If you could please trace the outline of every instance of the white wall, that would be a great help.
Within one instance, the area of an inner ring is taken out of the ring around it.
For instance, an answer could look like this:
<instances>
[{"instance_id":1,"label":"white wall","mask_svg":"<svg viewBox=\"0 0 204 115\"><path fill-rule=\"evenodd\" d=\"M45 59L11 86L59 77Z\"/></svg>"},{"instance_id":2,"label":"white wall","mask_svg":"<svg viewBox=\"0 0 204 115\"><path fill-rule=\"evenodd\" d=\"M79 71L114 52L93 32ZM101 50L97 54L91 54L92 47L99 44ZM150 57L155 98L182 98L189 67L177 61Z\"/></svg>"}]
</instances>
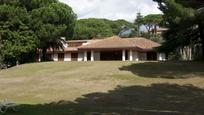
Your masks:
<instances>
[{"instance_id":1,"label":"white wall","mask_svg":"<svg viewBox=\"0 0 204 115\"><path fill-rule=\"evenodd\" d=\"M76 60L80 61L83 61L84 59L84 52L79 52L78 55L78 59Z\"/></svg>"},{"instance_id":2,"label":"white wall","mask_svg":"<svg viewBox=\"0 0 204 115\"><path fill-rule=\"evenodd\" d=\"M64 60L65 61L71 61L71 53L65 53Z\"/></svg>"}]
</instances>

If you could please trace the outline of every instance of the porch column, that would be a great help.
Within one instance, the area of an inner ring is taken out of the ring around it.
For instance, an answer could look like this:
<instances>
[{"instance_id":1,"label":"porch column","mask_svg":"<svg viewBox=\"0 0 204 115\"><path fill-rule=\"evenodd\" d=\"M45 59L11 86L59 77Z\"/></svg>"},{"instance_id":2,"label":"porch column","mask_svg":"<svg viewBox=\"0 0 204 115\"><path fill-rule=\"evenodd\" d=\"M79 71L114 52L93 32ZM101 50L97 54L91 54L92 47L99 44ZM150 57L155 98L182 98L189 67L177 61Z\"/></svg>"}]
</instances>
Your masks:
<instances>
[{"instance_id":1,"label":"porch column","mask_svg":"<svg viewBox=\"0 0 204 115\"><path fill-rule=\"evenodd\" d=\"M157 53L157 60L160 61L165 61L166 59L166 57L164 53Z\"/></svg>"},{"instance_id":2,"label":"porch column","mask_svg":"<svg viewBox=\"0 0 204 115\"><path fill-rule=\"evenodd\" d=\"M126 59L124 58L126 58L125 54L125 50L123 50L122 53L122 61L126 61Z\"/></svg>"},{"instance_id":3,"label":"porch column","mask_svg":"<svg viewBox=\"0 0 204 115\"><path fill-rule=\"evenodd\" d=\"M91 61L94 61L94 51L92 49L91 54Z\"/></svg>"},{"instance_id":4,"label":"porch column","mask_svg":"<svg viewBox=\"0 0 204 115\"><path fill-rule=\"evenodd\" d=\"M129 52L129 61L133 61L133 51L131 49Z\"/></svg>"},{"instance_id":5,"label":"porch column","mask_svg":"<svg viewBox=\"0 0 204 115\"><path fill-rule=\"evenodd\" d=\"M139 61L139 52L135 52L135 61Z\"/></svg>"},{"instance_id":6,"label":"porch column","mask_svg":"<svg viewBox=\"0 0 204 115\"><path fill-rule=\"evenodd\" d=\"M84 54L84 61L87 61L87 51L85 51Z\"/></svg>"},{"instance_id":7,"label":"porch column","mask_svg":"<svg viewBox=\"0 0 204 115\"><path fill-rule=\"evenodd\" d=\"M39 62L41 62L41 54L39 52L38 61Z\"/></svg>"},{"instance_id":8,"label":"porch column","mask_svg":"<svg viewBox=\"0 0 204 115\"><path fill-rule=\"evenodd\" d=\"M53 60L56 61L58 61L58 54L54 54L53 56Z\"/></svg>"}]
</instances>

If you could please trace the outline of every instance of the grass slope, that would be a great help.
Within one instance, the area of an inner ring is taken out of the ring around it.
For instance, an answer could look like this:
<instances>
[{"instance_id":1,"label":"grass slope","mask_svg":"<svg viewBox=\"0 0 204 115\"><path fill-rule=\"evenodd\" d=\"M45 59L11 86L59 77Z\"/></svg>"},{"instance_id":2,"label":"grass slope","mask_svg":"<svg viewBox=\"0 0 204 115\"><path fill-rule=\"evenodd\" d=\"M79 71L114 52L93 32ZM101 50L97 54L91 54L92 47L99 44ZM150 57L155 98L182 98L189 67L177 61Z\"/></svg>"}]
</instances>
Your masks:
<instances>
[{"instance_id":1,"label":"grass slope","mask_svg":"<svg viewBox=\"0 0 204 115\"><path fill-rule=\"evenodd\" d=\"M11 111L7 112L8 115L46 115L81 115L85 114L90 115L99 115L103 114L107 115L112 114L120 115L127 114L148 114L171 114L204 114L204 62L142 62L138 63L134 62L48 62L46 63L39 63L27 64L1 71L0 72L0 100L7 99L20 104L19 111L15 112Z\"/></svg>"}]
</instances>

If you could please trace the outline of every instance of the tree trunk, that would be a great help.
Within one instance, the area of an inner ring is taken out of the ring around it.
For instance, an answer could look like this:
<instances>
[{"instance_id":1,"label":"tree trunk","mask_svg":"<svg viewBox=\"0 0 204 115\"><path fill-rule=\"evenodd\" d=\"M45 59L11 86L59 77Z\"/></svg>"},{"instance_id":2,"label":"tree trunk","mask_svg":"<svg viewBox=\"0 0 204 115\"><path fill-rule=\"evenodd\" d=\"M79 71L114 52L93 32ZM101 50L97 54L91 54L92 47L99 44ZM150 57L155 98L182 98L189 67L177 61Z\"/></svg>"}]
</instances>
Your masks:
<instances>
[{"instance_id":1,"label":"tree trunk","mask_svg":"<svg viewBox=\"0 0 204 115\"><path fill-rule=\"evenodd\" d=\"M140 34L140 25L138 25L137 27L138 31L137 29L138 33L137 32L139 38Z\"/></svg>"},{"instance_id":2,"label":"tree trunk","mask_svg":"<svg viewBox=\"0 0 204 115\"><path fill-rule=\"evenodd\" d=\"M156 37L157 31L157 25L155 23L154 28L154 34Z\"/></svg>"},{"instance_id":3,"label":"tree trunk","mask_svg":"<svg viewBox=\"0 0 204 115\"><path fill-rule=\"evenodd\" d=\"M150 36L151 32L151 28L146 29L148 30L148 33Z\"/></svg>"},{"instance_id":4,"label":"tree trunk","mask_svg":"<svg viewBox=\"0 0 204 115\"><path fill-rule=\"evenodd\" d=\"M48 49L44 48L42 50L42 61L46 61L46 56L47 50Z\"/></svg>"},{"instance_id":5,"label":"tree trunk","mask_svg":"<svg viewBox=\"0 0 204 115\"><path fill-rule=\"evenodd\" d=\"M146 25L145 26L147 30L149 35L150 35L151 31L151 27L150 27Z\"/></svg>"},{"instance_id":6,"label":"tree trunk","mask_svg":"<svg viewBox=\"0 0 204 115\"><path fill-rule=\"evenodd\" d=\"M201 45L202 49L202 58L204 61L204 28L200 23L199 26L199 30L201 42L202 47Z\"/></svg>"}]
</instances>

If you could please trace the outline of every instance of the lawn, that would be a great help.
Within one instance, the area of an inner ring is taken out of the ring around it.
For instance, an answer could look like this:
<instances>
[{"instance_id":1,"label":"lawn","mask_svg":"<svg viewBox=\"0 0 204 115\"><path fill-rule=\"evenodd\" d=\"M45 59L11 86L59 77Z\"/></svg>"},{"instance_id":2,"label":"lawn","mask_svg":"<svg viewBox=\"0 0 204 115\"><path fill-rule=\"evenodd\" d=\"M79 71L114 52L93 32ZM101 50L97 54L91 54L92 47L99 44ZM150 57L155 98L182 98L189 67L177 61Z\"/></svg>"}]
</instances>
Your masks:
<instances>
[{"instance_id":1,"label":"lawn","mask_svg":"<svg viewBox=\"0 0 204 115\"><path fill-rule=\"evenodd\" d=\"M0 101L6 99L19 104L17 113L11 110L4 115L155 115L204 115L204 62L113 62L109 62L51 62L27 64L0 71Z\"/></svg>"}]
</instances>

